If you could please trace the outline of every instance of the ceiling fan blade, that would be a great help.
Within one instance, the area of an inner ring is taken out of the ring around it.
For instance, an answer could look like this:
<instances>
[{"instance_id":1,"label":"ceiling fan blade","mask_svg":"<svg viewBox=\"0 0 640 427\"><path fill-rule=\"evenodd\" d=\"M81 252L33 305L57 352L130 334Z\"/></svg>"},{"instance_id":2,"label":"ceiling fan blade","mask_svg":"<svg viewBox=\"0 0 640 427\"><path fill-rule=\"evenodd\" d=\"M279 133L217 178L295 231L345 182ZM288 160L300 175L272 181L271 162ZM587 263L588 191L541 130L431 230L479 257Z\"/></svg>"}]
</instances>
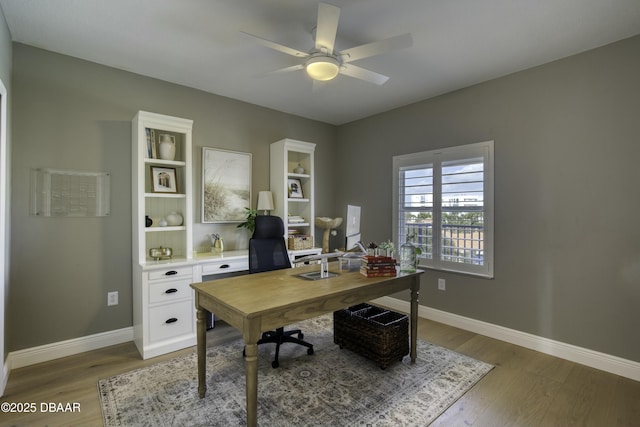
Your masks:
<instances>
[{"instance_id":1,"label":"ceiling fan blade","mask_svg":"<svg viewBox=\"0 0 640 427\"><path fill-rule=\"evenodd\" d=\"M412 46L413 42L411 33L405 34L374 42L358 46L344 50L339 53L343 63L346 63L373 56L388 52L394 50L406 48Z\"/></svg>"},{"instance_id":2,"label":"ceiling fan blade","mask_svg":"<svg viewBox=\"0 0 640 427\"><path fill-rule=\"evenodd\" d=\"M318 50L325 48L329 51L325 53L333 54L333 51L335 42L340 14L340 8L335 6L323 3L318 3L318 12L316 32L315 48Z\"/></svg>"},{"instance_id":3,"label":"ceiling fan blade","mask_svg":"<svg viewBox=\"0 0 640 427\"><path fill-rule=\"evenodd\" d=\"M252 34L241 31L241 33L246 35L256 40L261 44L272 49L297 57L301 58L305 58L309 56L309 54L305 52L300 51L296 49L285 46L263 38Z\"/></svg>"},{"instance_id":4,"label":"ceiling fan blade","mask_svg":"<svg viewBox=\"0 0 640 427\"><path fill-rule=\"evenodd\" d=\"M340 74L346 75L352 77L366 81L377 85L381 85L385 83L389 78L389 77L357 66L352 64L343 64L343 67L341 67Z\"/></svg>"},{"instance_id":5,"label":"ceiling fan blade","mask_svg":"<svg viewBox=\"0 0 640 427\"><path fill-rule=\"evenodd\" d=\"M295 65L288 67L272 71L260 75L257 77L265 77L273 75L281 74L294 71L302 70L305 68L303 64L297 64L299 65Z\"/></svg>"}]
</instances>

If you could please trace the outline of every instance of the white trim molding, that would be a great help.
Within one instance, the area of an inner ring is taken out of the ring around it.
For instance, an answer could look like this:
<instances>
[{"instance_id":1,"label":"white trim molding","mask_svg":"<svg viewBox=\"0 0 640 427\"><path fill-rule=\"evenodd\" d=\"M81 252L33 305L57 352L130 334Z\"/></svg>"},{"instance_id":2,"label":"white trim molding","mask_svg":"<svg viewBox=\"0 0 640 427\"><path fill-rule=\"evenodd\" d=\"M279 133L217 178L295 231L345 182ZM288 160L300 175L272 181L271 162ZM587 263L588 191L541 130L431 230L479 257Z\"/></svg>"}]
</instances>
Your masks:
<instances>
[{"instance_id":1,"label":"white trim molding","mask_svg":"<svg viewBox=\"0 0 640 427\"><path fill-rule=\"evenodd\" d=\"M92 335L26 349L10 352L7 359L8 370L19 368L68 356L126 342L133 341L133 327L128 327L122 329L100 333Z\"/></svg>"},{"instance_id":2,"label":"white trim molding","mask_svg":"<svg viewBox=\"0 0 640 427\"><path fill-rule=\"evenodd\" d=\"M10 172L9 174L10 163L8 157L9 150L8 145L9 143L7 138L8 134L7 127L8 107L7 91L2 80L0 78L0 396L4 394L5 387L8 380L8 369L5 357L5 329L6 305L5 296L8 292L9 274L9 254L10 232L7 228L8 218L8 202L10 190Z\"/></svg>"},{"instance_id":3,"label":"white trim molding","mask_svg":"<svg viewBox=\"0 0 640 427\"><path fill-rule=\"evenodd\" d=\"M10 369L9 366L9 357L7 357L7 360L3 363L1 367L2 369L0 380L0 397L5 395L4 394L8 381Z\"/></svg>"},{"instance_id":4,"label":"white trim molding","mask_svg":"<svg viewBox=\"0 0 640 427\"><path fill-rule=\"evenodd\" d=\"M640 363L626 359L565 343L504 327L446 312L425 306L419 305L418 315L424 318L496 339L567 360L628 378L640 382ZM390 297L384 297L374 300L378 303L392 309L407 313L410 311L410 303L405 301Z\"/></svg>"}]
</instances>

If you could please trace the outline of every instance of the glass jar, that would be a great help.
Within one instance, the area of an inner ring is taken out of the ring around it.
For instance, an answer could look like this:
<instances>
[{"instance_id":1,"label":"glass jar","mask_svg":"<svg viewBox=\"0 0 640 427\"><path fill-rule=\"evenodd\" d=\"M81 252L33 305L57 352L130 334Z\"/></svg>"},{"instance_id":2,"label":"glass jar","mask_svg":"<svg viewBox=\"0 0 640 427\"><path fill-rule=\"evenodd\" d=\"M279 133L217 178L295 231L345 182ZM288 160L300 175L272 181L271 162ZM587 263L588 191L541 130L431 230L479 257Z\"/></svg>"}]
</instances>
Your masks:
<instances>
[{"instance_id":1,"label":"glass jar","mask_svg":"<svg viewBox=\"0 0 640 427\"><path fill-rule=\"evenodd\" d=\"M411 273L416 272L417 266L417 250L416 246L412 243L413 238L407 235L406 241L400 247L399 253L400 261L400 272Z\"/></svg>"}]
</instances>

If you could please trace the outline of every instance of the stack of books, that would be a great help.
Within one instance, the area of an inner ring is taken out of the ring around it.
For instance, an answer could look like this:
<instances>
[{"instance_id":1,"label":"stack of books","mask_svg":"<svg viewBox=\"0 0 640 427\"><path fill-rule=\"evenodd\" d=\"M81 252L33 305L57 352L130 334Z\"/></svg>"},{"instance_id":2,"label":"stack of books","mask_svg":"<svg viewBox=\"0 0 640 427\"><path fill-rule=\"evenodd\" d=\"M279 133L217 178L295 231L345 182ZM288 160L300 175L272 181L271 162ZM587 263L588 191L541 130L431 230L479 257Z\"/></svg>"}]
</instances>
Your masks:
<instances>
[{"instance_id":1,"label":"stack of books","mask_svg":"<svg viewBox=\"0 0 640 427\"><path fill-rule=\"evenodd\" d=\"M157 146L155 140L155 129L145 128L146 138L146 145L147 145L145 154L147 158L153 159L158 158L157 150Z\"/></svg>"},{"instance_id":2,"label":"stack of books","mask_svg":"<svg viewBox=\"0 0 640 427\"><path fill-rule=\"evenodd\" d=\"M386 256L363 256L361 262L360 273L367 277L396 277L396 261L394 258Z\"/></svg>"}]
</instances>

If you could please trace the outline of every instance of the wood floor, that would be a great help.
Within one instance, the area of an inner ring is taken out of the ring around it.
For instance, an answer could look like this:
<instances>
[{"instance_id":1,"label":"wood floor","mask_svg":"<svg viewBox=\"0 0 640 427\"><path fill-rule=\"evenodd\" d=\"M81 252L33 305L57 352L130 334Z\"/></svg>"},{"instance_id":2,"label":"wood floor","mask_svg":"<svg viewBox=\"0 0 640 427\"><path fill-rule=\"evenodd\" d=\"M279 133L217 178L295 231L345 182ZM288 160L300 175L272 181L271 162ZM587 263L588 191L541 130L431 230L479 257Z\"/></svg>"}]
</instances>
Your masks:
<instances>
[{"instance_id":1,"label":"wood floor","mask_svg":"<svg viewBox=\"0 0 640 427\"><path fill-rule=\"evenodd\" d=\"M420 338L495 365L494 369L473 388L434 422L431 426L485 426L489 427L510 426L592 426L601 427L622 426L627 427L640 426L640 382L631 380L428 320L420 319L418 330ZM0 426L102 426L102 416L97 389L97 380L195 351L191 348L144 361L140 357L133 343L127 343L14 370L10 374L5 394L0 402L35 403L38 411L30 414L0 413ZM227 325L220 324L208 334L209 346L239 338L239 333ZM50 403L80 403L80 412L70 413L41 412L41 405Z\"/></svg>"}]
</instances>

